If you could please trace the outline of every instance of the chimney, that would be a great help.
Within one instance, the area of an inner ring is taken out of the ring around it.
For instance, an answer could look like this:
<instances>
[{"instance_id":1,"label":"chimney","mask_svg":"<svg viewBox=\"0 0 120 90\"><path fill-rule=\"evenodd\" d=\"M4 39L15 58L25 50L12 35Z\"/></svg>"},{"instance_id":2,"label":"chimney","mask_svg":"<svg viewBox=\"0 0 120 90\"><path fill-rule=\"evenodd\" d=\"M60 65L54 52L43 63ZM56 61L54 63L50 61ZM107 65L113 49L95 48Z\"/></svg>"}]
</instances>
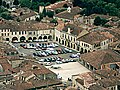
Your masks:
<instances>
[{"instance_id":1,"label":"chimney","mask_svg":"<svg viewBox=\"0 0 120 90\"><path fill-rule=\"evenodd\" d=\"M71 8L69 7L68 6L67 10L70 14L71 12Z\"/></svg>"},{"instance_id":2,"label":"chimney","mask_svg":"<svg viewBox=\"0 0 120 90\"><path fill-rule=\"evenodd\" d=\"M70 28L68 28L68 32L70 35Z\"/></svg>"}]
</instances>

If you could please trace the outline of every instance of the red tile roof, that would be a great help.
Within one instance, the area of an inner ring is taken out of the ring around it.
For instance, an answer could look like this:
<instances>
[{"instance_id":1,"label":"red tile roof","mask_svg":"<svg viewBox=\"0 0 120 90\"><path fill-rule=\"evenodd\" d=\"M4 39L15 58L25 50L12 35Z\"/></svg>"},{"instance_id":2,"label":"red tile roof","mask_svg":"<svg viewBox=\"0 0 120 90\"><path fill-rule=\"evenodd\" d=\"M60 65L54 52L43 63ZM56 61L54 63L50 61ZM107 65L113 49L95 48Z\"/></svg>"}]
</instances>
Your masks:
<instances>
[{"instance_id":1,"label":"red tile roof","mask_svg":"<svg viewBox=\"0 0 120 90\"><path fill-rule=\"evenodd\" d=\"M75 15L79 14L81 10L80 7L74 7L72 8L70 14L68 11L64 11L55 15L55 17L66 19L73 20Z\"/></svg>"},{"instance_id":2,"label":"red tile roof","mask_svg":"<svg viewBox=\"0 0 120 90\"><path fill-rule=\"evenodd\" d=\"M111 63L120 62L120 55L111 50L100 50L102 51L97 51L84 54L81 55L81 59L91 64L91 65L97 69L100 69L102 67L100 66L104 64Z\"/></svg>"},{"instance_id":3,"label":"red tile roof","mask_svg":"<svg viewBox=\"0 0 120 90\"><path fill-rule=\"evenodd\" d=\"M105 35L98 32L91 32L87 34L77 39L77 40L85 42L91 44L93 44L101 42L107 39L108 39L110 38L105 36Z\"/></svg>"}]
</instances>

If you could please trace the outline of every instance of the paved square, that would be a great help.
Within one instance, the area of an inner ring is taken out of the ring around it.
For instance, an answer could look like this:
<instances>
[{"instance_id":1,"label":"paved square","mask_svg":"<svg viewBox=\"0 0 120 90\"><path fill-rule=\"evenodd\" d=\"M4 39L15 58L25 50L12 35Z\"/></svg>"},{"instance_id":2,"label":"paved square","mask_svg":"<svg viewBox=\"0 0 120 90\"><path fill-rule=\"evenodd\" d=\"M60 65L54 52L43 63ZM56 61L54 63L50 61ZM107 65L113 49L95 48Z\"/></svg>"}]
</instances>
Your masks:
<instances>
[{"instance_id":1,"label":"paved square","mask_svg":"<svg viewBox=\"0 0 120 90\"><path fill-rule=\"evenodd\" d=\"M62 67L59 69L55 69L48 67L46 68L48 68L52 71L57 74L59 74L60 78L61 76L63 80L64 81L68 80L69 77L71 80L73 74L74 75L83 73L91 71L89 70L80 64L81 63L75 62L70 62L72 63L59 64L55 65L58 66Z\"/></svg>"}]
</instances>

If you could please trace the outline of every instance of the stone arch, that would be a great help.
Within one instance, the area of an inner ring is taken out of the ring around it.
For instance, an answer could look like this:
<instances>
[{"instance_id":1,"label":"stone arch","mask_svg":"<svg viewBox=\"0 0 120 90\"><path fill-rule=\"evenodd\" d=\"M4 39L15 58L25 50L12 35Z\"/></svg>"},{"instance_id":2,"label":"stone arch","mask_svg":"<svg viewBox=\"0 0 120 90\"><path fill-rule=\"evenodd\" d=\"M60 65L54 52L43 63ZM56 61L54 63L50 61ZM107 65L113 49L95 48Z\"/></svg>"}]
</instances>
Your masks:
<instances>
[{"instance_id":1,"label":"stone arch","mask_svg":"<svg viewBox=\"0 0 120 90\"><path fill-rule=\"evenodd\" d=\"M68 47L70 47L70 42L68 40Z\"/></svg>"},{"instance_id":2,"label":"stone arch","mask_svg":"<svg viewBox=\"0 0 120 90\"><path fill-rule=\"evenodd\" d=\"M80 53L83 54L83 48L81 48Z\"/></svg>"},{"instance_id":3,"label":"stone arch","mask_svg":"<svg viewBox=\"0 0 120 90\"><path fill-rule=\"evenodd\" d=\"M35 37L33 37L33 41L37 40L37 38Z\"/></svg>"},{"instance_id":4,"label":"stone arch","mask_svg":"<svg viewBox=\"0 0 120 90\"><path fill-rule=\"evenodd\" d=\"M75 50L75 46L76 46L74 43L74 48Z\"/></svg>"},{"instance_id":5,"label":"stone arch","mask_svg":"<svg viewBox=\"0 0 120 90\"><path fill-rule=\"evenodd\" d=\"M12 40L12 42L18 41L18 38L17 37L13 37Z\"/></svg>"},{"instance_id":6,"label":"stone arch","mask_svg":"<svg viewBox=\"0 0 120 90\"><path fill-rule=\"evenodd\" d=\"M42 39L42 35L41 37L40 35L38 39Z\"/></svg>"},{"instance_id":7,"label":"stone arch","mask_svg":"<svg viewBox=\"0 0 120 90\"><path fill-rule=\"evenodd\" d=\"M44 36L43 39L47 39L47 36Z\"/></svg>"},{"instance_id":8,"label":"stone arch","mask_svg":"<svg viewBox=\"0 0 120 90\"><path fill-rule=\"evenodd\" d=\"M71 44L71 48L73 48L72 43Z\"/></svg>"},{"instance_id":9,"label":"stone arch","mask_svg":"<svg viewBox=\"0 0 120 90\"><path fill-rule=\"evenodd\" d=\"M48 37L49 40L52 40L52 36L50 34Z\"/></svg>"},{"instance_id":10,"label":"stone arch","mask_svg":"<svg viewBox=\"0 0 120 90\"><path fill-rule=\"evenodd\" d=\"M20 42L25 42L26 38L23 36L20 37Z\"/></svg>"},{"instance_id":11,"label":"stone arch","mask_svg":"<svg viewBox=\"0 0 120 90\"><path fill-rule=\"evenodd\" d=\"M10 41L10 39L8 38L6 38L6 41Z\"/></svg>"},{"instance_id":12,"label":"stone arch","mask_svg":"<svg viewBox=\"0 0 120 90\"><path fill-rule=\"evenodd\" d=\"M32 40L32 37L29 37L28 40Z\"/></svg>"},{"instance_id":13,"label":"stone arch","mask_svg":"<svg viewBox=\"0 0 120 90\"><path fill-rule=\"evenodd\" d=\"M56 41L58 41L58 37L56 37Z\"/></svg>"},{"instance_id":14,"label":"stone arch","mask_svg":"<svg viewBox=\"0 0 120 90\"><path fill-rule=\"evenodd\" d=\"M86 48L84 52L87 53L87 52Z\"/></svg>"},{"instance_id":15,"label":"stone arch","mask_svg":"<svg viewBox=\"0 0 120 90\"><path fill-rule=\"evenodd\" d=\"M77 46L77 47L78 52L80 47L78 46Z\"/></svg>"},{"instance_id":16,"label":"stone arch","mask_svg":"<svg viewBox=\"0 0 120 90\"><path fill-rule=\"evenodd\" d=\"M65 40L65 45L66 47L67 43Z\"/></svg>"},{"instance_id":17,"label":"stone arch","mask_svg":"<svg viewBox=\"0 0 120 90\"><path fill-rule=\"evenodd\" d=\"M59 43L61 43L61 39L59 37Z\"/></svg>"},{"instance_id":18,"label":"stone arch","mask_svg":"<svg viewBox=\"0 0 120 90\"><path fill-rule=\"evenodd\" d=\"M64 45L64 40L62 40L62 45Z\"/></svg>"}]
</instances>

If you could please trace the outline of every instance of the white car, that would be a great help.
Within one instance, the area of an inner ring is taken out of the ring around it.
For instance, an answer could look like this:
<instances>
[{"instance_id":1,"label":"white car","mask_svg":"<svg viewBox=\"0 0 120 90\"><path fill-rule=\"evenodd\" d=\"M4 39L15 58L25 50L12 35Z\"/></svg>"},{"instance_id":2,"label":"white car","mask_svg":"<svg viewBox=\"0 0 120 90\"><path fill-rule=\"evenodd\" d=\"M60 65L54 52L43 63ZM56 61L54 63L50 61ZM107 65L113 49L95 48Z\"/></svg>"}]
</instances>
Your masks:
<instances>
[{"instance_id":1,"label":"white car","mask_svg":"<svg viewBox=\"0 0 120 90\"><path fill-rule=\"evenodd\" d=\"M58 44L55 43L54 46L57 47L58 47Z\"/></svg>"},{"instance_id":2,"label":"white car","mask_svg":"<svg viewBox=\"0 0 120 90\"><path fill-rule=\"evenodd\" d=\"M62 64L62 61L56 61L57 64Z\"/></svg>"},{"instance_id":3,"label":"white car","mask_svg":"<svg viewBox=\"0 0 120 90\"><path fill-rule=\"evenodd\" d=\"M44 62L44 59L40 59L39 62Z\"/></svg>"}]
</instances>

